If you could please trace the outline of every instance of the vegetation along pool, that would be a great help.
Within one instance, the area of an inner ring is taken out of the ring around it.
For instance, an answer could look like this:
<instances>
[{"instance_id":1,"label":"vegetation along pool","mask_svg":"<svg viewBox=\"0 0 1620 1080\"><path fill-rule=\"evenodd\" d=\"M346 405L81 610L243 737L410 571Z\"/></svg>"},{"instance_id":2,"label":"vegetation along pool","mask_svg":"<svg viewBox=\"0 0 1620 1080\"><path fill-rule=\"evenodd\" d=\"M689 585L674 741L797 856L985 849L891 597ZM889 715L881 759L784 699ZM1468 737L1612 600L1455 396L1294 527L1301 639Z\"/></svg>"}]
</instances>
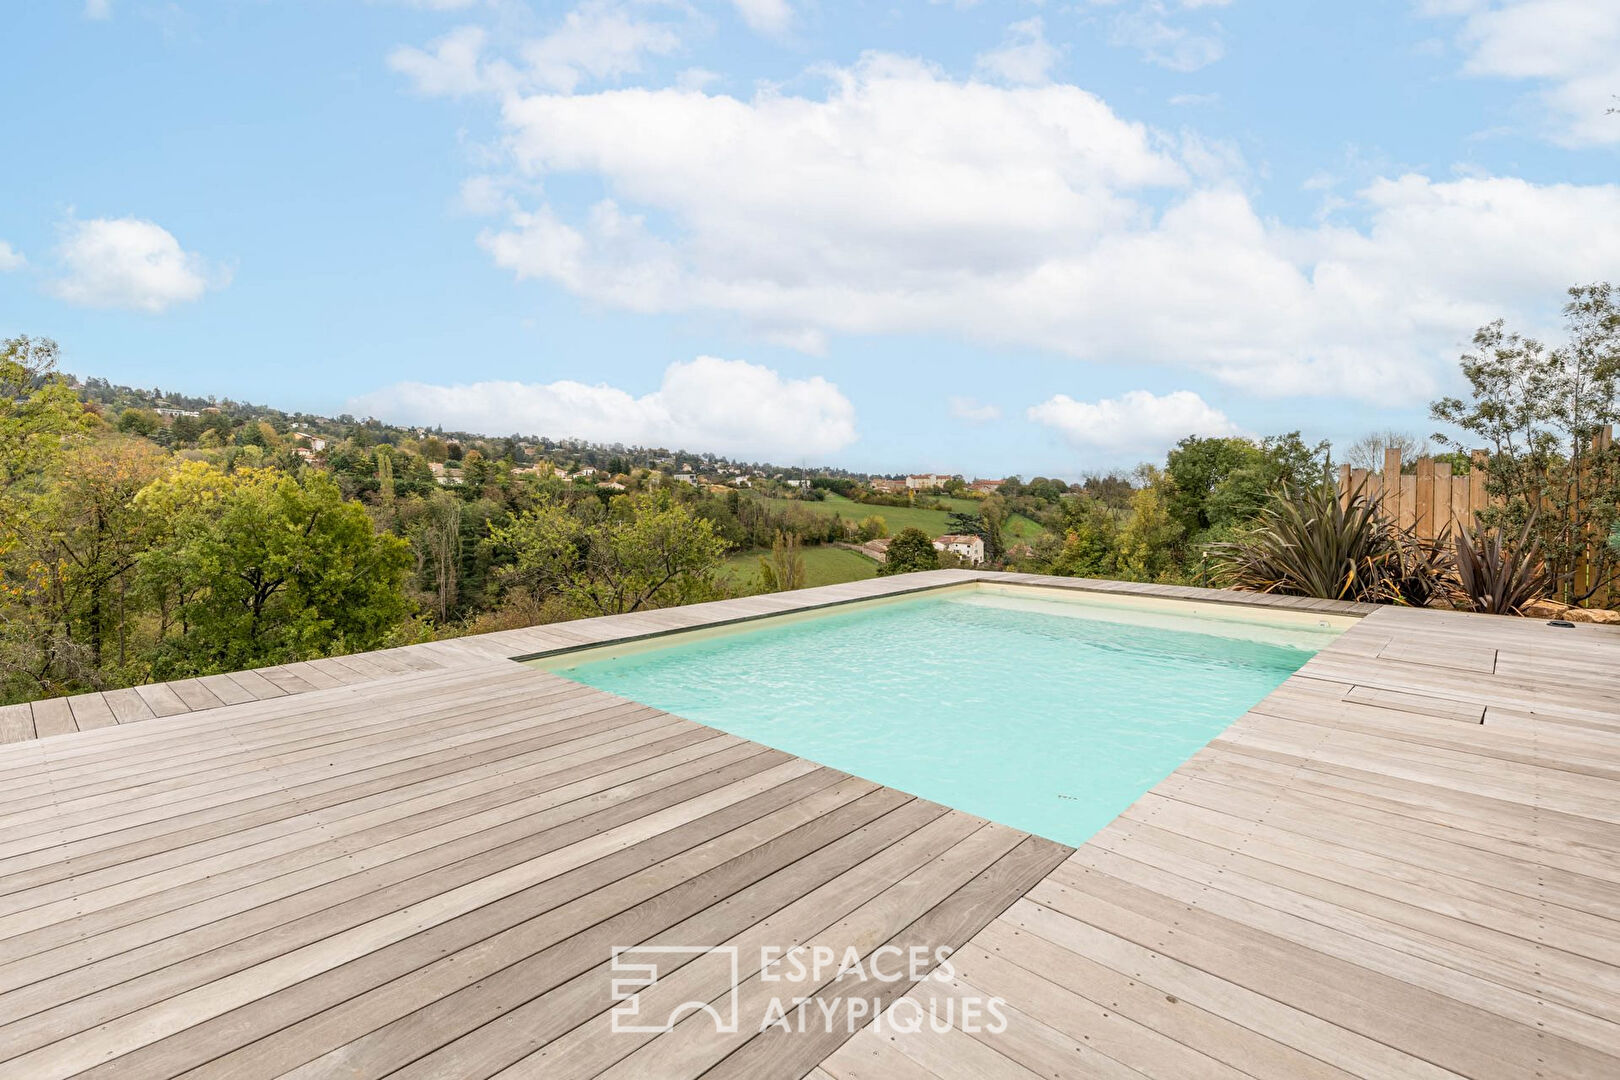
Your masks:
<instances>
[{"instance_id":1,"label":"vegetation along pool","mask_svg":"<svg viewBox=\"0 0 1620 1080\"><path fill-rule=\"evenodd\" d=\"M982 585L887 601L872 602L544 658L533 662L566 677L936 802L1073 845L1083 842L1260 700L1350 624L1348 619L1307 613Z\"/></svg>"}]
</instances>

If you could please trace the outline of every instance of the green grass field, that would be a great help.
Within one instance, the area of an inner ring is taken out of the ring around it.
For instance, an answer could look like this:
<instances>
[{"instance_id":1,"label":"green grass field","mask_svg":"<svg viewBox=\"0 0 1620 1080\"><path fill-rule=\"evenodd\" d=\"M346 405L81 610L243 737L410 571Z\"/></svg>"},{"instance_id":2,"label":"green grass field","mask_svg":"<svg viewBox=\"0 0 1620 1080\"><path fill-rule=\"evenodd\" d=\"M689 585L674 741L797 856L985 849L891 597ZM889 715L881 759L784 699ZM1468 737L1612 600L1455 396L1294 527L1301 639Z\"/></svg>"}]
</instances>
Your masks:
<instances>
[{"instance_id":1,"label":"green grass field","mask_svg":"<svg viewBox=\"0 0 1620 1080\"><path fill-rule=\"evenodd\" d=\"M933 537L946 533L949 511L903 507L872 506L856 502L830 491L825 500L817 502L767 498L759 495L749 496L778 509L796 505L827 516L836 515L857 522L871 515L881 516L887 524L891 536L908 527L916 527ZM1016 540L1029 541L1040 535L1042 528L1037 522L1016 514L1009 522L1006 531L1008 543ZM979 505L977 500L959 498L940 500L952 510L963 512L977 512Z\"/></svg>"},{"instance_id":2,"label":"green grass field","mask_svg":"<svg viewBox=\"0 0 1620 1080\"><path fill-rule=\"evenodd\" d=\"M829 585L876 577L878 563L849 549L826 545L802 547L807 579L806 587ZM737 553L726 560L721 576L737 584L753 581L757 575L758 559L763 555L768 557L770 552L763 550Z\"/></svg>"}]
</instances>

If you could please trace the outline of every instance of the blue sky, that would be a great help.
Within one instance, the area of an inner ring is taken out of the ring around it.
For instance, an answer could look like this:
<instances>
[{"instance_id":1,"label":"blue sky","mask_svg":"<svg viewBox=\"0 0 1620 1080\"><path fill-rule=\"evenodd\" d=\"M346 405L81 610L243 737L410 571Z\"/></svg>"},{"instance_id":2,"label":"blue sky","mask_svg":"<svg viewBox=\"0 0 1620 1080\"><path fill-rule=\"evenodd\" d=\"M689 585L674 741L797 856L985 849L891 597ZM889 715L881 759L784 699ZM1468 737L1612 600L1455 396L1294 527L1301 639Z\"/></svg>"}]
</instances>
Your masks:
<instances>
[{"instance_id":1,"label":"blue sky","mask_svg":"<svg viewBox=\"0 0 1620 1080\"><path fill-rule=\"evenodd\" d=\"M55 337L72 372L319 411L353 410L395 420L664 444L860 469L1072 474L1153 458L1181 433L1302 431L1344 443L1375 427L1428 431L1426 401L1455 385L1455 359L1478 325L1498 315L1531 332L1552 333L1565 286L1620 275L1620 116L1604 115L1620 87L1620 0L1369 0L1353 5L1250 0L1082 0L1078 3L522 2L515 0L65 2L5 5L0 35L13 46L0 73L0 132L10 153L0 180L0 331Z\"/></svg>"}]
</instances>

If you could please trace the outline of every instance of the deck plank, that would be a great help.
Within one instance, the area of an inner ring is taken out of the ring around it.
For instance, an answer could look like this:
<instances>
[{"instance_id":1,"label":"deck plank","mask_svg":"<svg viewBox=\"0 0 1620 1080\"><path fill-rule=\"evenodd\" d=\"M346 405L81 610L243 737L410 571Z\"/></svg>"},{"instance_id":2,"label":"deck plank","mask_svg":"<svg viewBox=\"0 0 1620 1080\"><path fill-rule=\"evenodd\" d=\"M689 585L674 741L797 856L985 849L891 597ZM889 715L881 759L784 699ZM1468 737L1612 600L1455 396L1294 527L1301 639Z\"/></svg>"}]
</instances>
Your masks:
<instances>
[{"instance_id":1,"label":"deck plank","mask_svg":"<svg viewBox=\"0 0 1620 1080\"><path fill-rule=\"evenodd\" d=\"M78 730L72 711L67 698L59 697L39 700L32 703L34 724L39 738L72 733Z\"/></svg>"},{"instance_id":2,"label":"deck plank","mask_svg":"<svg viewBox=\"0 0 1620 1080\"><path fill-rule=\"evenodd\" d=\"M117 721L110 707L101 693L91 693L72 696L66 699L72 713L77 730L84 731L115 725Z\"/></svg>"},{"instance_id":3,"label":"deck plank","mask_svg":"<svg viewBox=\"0 0 1620 1080\"><path fill-rule=\"evenodd\" d=\"M0 705L0 743L11 743L31 740L37 737L33 717L32 707L28 702L9 705Z\"/></svg>"}]
</instances>

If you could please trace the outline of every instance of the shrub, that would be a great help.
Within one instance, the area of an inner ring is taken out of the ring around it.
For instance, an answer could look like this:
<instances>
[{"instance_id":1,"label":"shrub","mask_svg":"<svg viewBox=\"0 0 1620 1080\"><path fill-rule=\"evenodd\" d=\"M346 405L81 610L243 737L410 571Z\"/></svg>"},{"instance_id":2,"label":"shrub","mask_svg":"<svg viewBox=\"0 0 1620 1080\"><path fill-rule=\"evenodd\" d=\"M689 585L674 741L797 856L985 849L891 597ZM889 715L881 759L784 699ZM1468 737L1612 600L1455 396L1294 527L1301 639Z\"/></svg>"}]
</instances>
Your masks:
<instances>
[{"instance_id":1,"label":"shrub","mask_svg":"<svg viewBox=\"0 0 1620 1080\"><path fill-rule=\"evenodd\" d=\"M1379 513L1378 504L1358 489L1341 501L1332 482L1301 488L1288 486L1260 511L1256 524L1232 541L1210 546L1216 578L1224 584L1249 591L1367 602L1386 601L1390 595L1390 580L1399 563L1398 544Z\"/></svg>"},{"instance_id":2,"label":"shrub","mask_svg":"<svg viewBox=\"0 0 1620 1080\"><path fill-rule=\"evenodd\" d=\"M885 563L879 568L879 575L890 575L925 570L934 570L940 567L939 554L928 535L918 528L910 527L902 530L890 543L887 550Z\"/></svg>"},{"instance_id":3,"label":"shrub","mask_svg":"<svg viewBox=\"0 0 1620 1080\"><path fill-rule=\"evenodd\" d=\"M1507 543L1501 530L1488 530L1478 527L1458 533L1456 547L1457 600L1473 611L1490 614L1516 614L1526 605L1549 594L1551 583L1539 546L1534 537L1535 521L1531 519L1512 543Z\"/></svg>"}]
</instances>

